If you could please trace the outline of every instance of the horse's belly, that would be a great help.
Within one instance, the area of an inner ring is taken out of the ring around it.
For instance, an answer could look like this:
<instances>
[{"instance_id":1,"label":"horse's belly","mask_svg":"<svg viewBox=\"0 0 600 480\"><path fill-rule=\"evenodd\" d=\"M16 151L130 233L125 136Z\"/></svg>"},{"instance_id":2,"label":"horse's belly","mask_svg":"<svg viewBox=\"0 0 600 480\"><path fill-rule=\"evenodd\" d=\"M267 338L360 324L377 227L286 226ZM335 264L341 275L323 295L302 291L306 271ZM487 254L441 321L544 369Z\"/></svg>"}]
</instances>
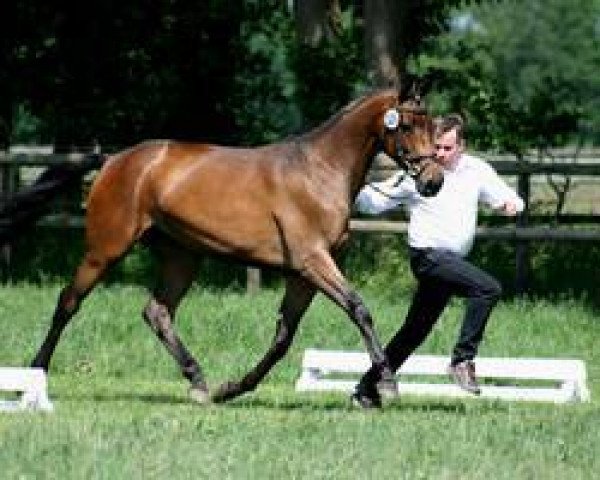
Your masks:
<instances>
[{"instance_id":1,"label":"horse's belly","mask_svg":"<svg viewBox=\"0 0 600 480\"><path fill-rule=\"evenodd\" d=\"M177 238L193 247L205 247L226 255L232 255L242 260L279 266L290 266L295 261L291 252L296 252L297 234L289 235L288 224L296 224L298 219L304 218L297 202L291 194L275 164L250 162L246 164L239 162L234 170L231 163L222 158L223 162L207 161L190 169L179 170L177 174L171 173L170 182L155 184L153 221ZM275 216L285 217L285 227Z\"/></svg>"},{"instance_id":2,"label":"horse's belly","mask_svg":"<svg viewBox=\"0 0 600 480\"><path fill-rule=\"evenodd\" d=\"M241 260L278 265L282 265L281 243L271 219L265 215L250 214L246 212L218 207L220 208L199 208L192 214L183 216L167 212L158 215L155 221L158 226L167 232L177 240L195 249L208 249L221 254L233 256Z\"/></svg>"}]
</instances>

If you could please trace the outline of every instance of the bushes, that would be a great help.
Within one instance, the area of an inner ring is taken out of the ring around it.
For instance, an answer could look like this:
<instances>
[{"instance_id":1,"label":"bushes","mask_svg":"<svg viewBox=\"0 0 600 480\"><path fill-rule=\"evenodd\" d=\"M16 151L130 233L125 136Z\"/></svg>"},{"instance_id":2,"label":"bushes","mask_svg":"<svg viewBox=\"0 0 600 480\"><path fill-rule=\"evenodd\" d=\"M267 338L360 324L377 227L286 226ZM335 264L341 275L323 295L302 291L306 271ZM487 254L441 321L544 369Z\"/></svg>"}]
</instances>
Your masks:
<instances>
[{"instance_id":1,"label":"bushes","mask_svg":"<svg viewBox=\"0 0 600 480\"><path fill-rule=\"evenodd\" d=\"M553 298L566 296L587 299L591 304L600 307L600 275L597 270L600 263L600 244L574 242L570 243L546 242L530 245L529 294L538 297ZM358 233L353 234L348 244L339 257L339 266L354 286L382 292L386 298L409 295L415 283L408 262L405 236L391 234ZM59 233L56 229L42 228L23 238L13 247L10 270L4 269L4 278L15 282L22 281L41 283L56 281L65 282L71 277L81 257L83 246L82 232L78 230L63 230ZM478 240L470 257L474 263L498 278L504 286L505 297L515 294L515 245L507 242ZM200 259L200 271L197 283L203 287L244 290L246 281L245 267L220 258L204 257ZM107 274L105 281L109 283L121 282L150 286L154 280L154 261L148 250L141 246L137 246ZM282 276L277 271L263 271L263 283L267 288L279 285Z\"/></svg>"}]
</instances>

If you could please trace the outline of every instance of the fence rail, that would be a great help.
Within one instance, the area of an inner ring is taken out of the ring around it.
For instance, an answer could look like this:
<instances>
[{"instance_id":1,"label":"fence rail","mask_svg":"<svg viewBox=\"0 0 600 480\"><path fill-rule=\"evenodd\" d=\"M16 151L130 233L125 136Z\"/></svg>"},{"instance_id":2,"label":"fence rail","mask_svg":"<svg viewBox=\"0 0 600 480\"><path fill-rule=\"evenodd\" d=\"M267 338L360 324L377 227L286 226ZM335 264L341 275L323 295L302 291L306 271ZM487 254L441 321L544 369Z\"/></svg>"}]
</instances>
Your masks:
<instances>
[{"instance_id":1,"label":"fence rail","mask_svg":"<svg viewBox=\"0 0 600 480\"><path fill-rule=\"evenodd\" d=\"M538 241L553 241L596 242L600 241L600 214L568 215L559 218L562 226L550 225L539 225L539 221L544 219L544 215L536 216L526 208L525 212L517 218L516 226L482 226L477 229L477 237L502 241L509 241L515 243L515 254L516 270L515 275L516 291L521 292L526 291L529 266L528 243ZM600 151L592 150L579 156L586 161L576 160L567 152L560 152L553 156L551 161L511 160L506 156L486 157L500 175L516 177L518 190L527 205L530 205L532 178L541 176L560 175L567 177L600 177ZM24 170L80 161L85 157L85 153L52 153L48 147L43 148L15 150L7 152L0 152L0 200L9 196L27 182L27 176ZM406 234L407 222L392 220L371 219L352 219L350 225L352 231L361 232ZM81 228L83 224L83 217L69 213L55 213L44 218L37 224L41 227L64 228ZM389 175L395 167L392 161L378 156L369 174L369 180L375 180ZM248 271L247 287L250 292L258 289L260 284L260 271L251 267ZM584 222L592 224L590 228L574 228L573 224ZM530 225L530 221L535 221L535 225Z\"/></svg>"},{"instance_id":2,"label":"fence rail","mask_svg":"<svg viewBox=\"0 0 600 480\"><path fill-rule=\"evenodd\" d=\"M600 241L600 229L594 230L588 230L576 229L569 227L541 227L531 226L519 227L515 226L485 227L477 227L476 237L484 239L495 240L543 241ZM361 232L406 234L408 226L406 222L380 220L361 220L353 219L350 223L350 230Z\"/></svg>"}]
</instances>

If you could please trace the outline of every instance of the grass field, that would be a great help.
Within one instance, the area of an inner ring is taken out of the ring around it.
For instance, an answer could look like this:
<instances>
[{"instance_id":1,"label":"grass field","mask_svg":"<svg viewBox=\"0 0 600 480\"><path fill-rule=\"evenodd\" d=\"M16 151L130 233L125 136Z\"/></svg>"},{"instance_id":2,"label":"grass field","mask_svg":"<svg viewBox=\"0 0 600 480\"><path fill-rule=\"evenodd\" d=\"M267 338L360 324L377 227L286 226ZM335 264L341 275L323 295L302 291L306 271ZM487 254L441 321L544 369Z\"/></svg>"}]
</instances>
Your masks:
<instances>
[{"instance_id":1,"label":"grass field","mask_svg":"<svg viewBox=\"0 0 600 480\"><path fill-rule=\"evenodd\" d=\"M490 322L481 355L559 357L582 358L587 364L592 403L566 406L489 401L403 397L388 403L381 413L352 410L345 395L295 393L293 385L299 372L302 352L307 347L363 349L358 333L342 313L319 296L306 315L291 351L255 392L223 406L198 406L187 401L187 389L174 364L142 320L139 313L147 298L142 288L114 286L97 289L86 302L59 344L50 373L50 395L56 406L53 414L0 414L0 476L9 479L227 479L290 479L593 479L600 469L600 313L577 301L510 300L500 303ZM211 385L239 376L258 360L271 341L281 291L265 290L252 298L235 292L208 293L193 289L181 306L178 324L181 336L200 360ZM59 287L26 284L0 287L0 365L27 365L46 332ZM392 298L367 290L363 294L374 315L381 338L388 339L407 310L407 297ZM419 353L447 354L454 340L462 311L458 302L450 307Z\"/></svg>"}]
</instances>

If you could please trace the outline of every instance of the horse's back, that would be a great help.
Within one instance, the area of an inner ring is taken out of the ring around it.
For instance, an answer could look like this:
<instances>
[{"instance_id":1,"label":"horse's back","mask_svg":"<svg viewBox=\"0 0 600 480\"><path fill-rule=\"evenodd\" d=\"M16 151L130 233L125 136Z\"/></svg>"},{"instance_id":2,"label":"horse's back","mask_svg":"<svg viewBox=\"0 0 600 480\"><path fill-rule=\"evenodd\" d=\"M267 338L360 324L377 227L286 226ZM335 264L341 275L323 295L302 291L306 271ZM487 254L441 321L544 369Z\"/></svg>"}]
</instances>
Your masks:
<instances>
[{"instance_id":1,"label":"horse's back","mask_svg":"<svg viewBox=\"0 0 600 480\"><path fill-rule=\"evenodd\" d=\"M289 145L277 144L254 148L239 148L200 143L187 143L164 140L144 142L110 157L95 180L89 199L92 209L96 204L114 201L125 208L130 204L153 200L160 204L167 202L173 195L179 198L205 194L217 198L226 199L246 192L269 189L280 182L279 176L290 150Z\"/></svg>"}]
</instances>

